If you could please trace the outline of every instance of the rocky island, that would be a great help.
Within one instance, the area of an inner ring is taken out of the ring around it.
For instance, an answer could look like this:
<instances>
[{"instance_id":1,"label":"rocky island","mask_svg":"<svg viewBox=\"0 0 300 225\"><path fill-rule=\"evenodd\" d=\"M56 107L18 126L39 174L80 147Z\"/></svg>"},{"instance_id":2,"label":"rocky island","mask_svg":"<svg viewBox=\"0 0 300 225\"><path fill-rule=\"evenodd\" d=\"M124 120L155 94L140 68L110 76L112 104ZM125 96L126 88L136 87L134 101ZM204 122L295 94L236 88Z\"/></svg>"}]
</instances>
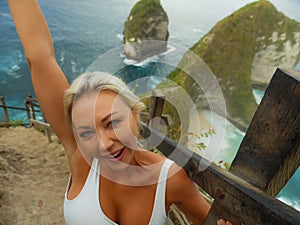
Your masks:
<instances>
[{"instance_id":1,"label":"rocky island","mask_svg":"<svg viewBox=\"0 0 300 225\"><path fill-rule=\"evenodd\" d=\"M169 36L168 27L169 22L168 17L165 11L161 5L159 0L139 0L134 6L131 11L125 24L123 33L124 37L124 52L127 58L132 59L136 61L141 61L147 58L165 51L167 46L167 41Z\"/></svg>"}]
</instances>

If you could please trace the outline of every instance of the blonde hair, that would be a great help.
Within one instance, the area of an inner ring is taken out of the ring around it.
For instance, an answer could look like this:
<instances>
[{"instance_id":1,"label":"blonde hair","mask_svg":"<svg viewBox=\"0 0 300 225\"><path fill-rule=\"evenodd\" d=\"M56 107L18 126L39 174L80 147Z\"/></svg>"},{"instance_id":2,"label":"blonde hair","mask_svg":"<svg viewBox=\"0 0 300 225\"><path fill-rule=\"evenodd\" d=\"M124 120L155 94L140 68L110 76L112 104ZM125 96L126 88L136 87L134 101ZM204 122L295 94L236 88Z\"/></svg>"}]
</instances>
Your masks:
<instances>
[{"instance_id":1,"label":"blonde hair","mask_svg":"<svg viewBox=\"0 0 300 225\"><path fill-rule=\"evenodd\" d=\"M72 128L72 109L74 102L84 95L92 93L101 91L102 90L106 90L114 92L120 95L132 110L135 113L139 113L145 106L140 100L128 87L122 80L114 76L114 75L102 72L90 72L88 73L84 73L74 80L71 85L66 91L64 95L64 107L67 124Z\"/></svg>"}]
</instances>

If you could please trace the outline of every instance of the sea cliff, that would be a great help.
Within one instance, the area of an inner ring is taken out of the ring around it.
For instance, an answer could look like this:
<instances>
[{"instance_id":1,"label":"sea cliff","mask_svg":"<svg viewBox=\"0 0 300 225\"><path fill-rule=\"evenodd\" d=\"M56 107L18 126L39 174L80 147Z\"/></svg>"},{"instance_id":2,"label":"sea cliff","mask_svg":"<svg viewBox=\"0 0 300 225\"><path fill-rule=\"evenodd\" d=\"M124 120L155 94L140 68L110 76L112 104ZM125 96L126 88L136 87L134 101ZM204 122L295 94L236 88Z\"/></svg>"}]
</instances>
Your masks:
<instances>
[{"instance_id":1,"label":"sea cliff","mask_svg":"<svg viewBox=\"0 0 300 225\"><path fill-rule=\"evenodd\" d=\"M249 124L257 107L252 91L254 84L258 84L264 88L269 82L277 66L278 67L293 67L299 62L300 56L300 23L288 18L282 13L277 11L275 7L268 1L262 0L247 5L220 21L189 50L197 55L207 64L214 74L223 92L227 108L227 117L239 127L245 130ZM194 85L195 82L186 74L181 70L175 69L168 77L184 87L199 107L210 107L205 99L205 95L199 86ZM186 68L193 67L185 55L180 63L184 63Z\"/></svg>"}]
</instances>

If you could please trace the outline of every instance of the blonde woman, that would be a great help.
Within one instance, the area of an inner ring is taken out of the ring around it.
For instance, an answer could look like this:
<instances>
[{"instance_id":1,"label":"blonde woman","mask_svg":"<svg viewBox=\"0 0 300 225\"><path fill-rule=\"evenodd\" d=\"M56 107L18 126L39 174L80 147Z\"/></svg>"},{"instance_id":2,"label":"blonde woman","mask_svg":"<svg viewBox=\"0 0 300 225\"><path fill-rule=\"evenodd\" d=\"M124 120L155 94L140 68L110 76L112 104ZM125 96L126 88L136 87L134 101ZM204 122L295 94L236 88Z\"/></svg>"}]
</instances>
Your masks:
<instances>
[{"instance_id":1,"label":"blonde woman","mask_svg":"<svg viewBox=\"0 0 300 225\"><path fill-rule=\"evenodd\" d=\"M28 62L35 91L43 113L61 142L67 154L70 170L70 177L65 196L64 205L64 216L67 225L75 224L106 225L114 224L131 225L161 225L166 223L168 211L172 203L179 207L195 225L203 223L209 211L210 206L199 193L195 184L189 179L184 170L170 160L139 147L137 143L139 116L142 105L136 96L127 89L126 85L114 76L99 72L83 74L69 86L66 78L56 61L54 54L54 49L49 30L43 15L36 0L8 0L10 10ZM220 219L217 224L231 224Z\"/></svg>"}]
</instances>

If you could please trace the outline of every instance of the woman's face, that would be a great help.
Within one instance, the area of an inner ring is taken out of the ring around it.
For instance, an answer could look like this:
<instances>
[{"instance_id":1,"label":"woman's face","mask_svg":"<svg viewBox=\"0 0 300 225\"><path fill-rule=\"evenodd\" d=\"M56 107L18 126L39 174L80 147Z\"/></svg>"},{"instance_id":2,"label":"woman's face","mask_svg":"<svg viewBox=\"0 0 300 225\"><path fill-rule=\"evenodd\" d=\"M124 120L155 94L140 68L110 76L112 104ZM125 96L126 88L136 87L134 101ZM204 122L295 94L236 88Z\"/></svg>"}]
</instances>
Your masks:
<instances>
[{"instance_id":1,"label":"woman's face","mask_svg":"<svg viewBox=\"0 0 300 225\"><path fill-rule=\"evenodd\" d=\"M138 128L137 124L138 124L139 117L138 113L134 114L131 109L117 93L105 90L98 93L92 93L84 95L77 100L73 106L72 111L72 117L74 133L80 150L84 156L91 157L95 157L112 165L123 163L129 164L133 164L133 157L134 153L133 149L137 149L136 141L137 141Z\"/></svg>"}]
</instances>

